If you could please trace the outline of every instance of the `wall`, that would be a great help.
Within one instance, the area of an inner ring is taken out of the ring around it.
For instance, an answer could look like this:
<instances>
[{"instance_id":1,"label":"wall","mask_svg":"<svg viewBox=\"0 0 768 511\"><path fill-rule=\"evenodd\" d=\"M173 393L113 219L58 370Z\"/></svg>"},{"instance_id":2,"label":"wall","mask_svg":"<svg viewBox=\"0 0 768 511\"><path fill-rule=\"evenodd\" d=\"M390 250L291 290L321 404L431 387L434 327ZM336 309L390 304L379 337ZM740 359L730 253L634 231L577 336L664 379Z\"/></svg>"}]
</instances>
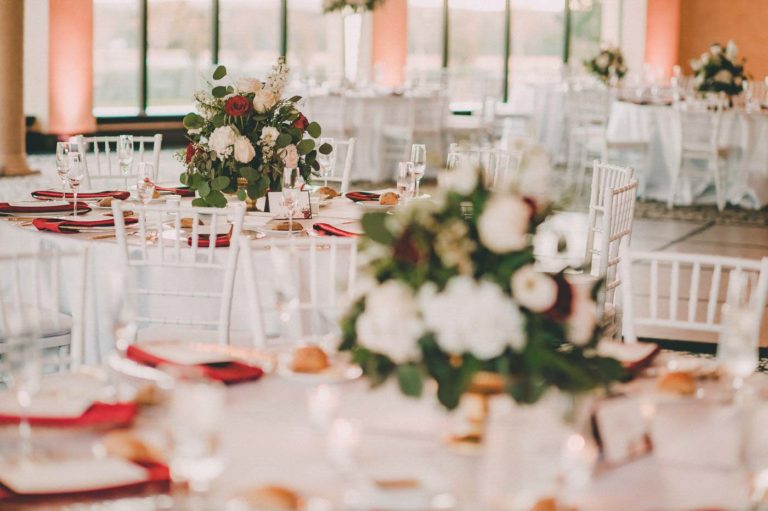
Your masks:
<instances>
[{"instance_id":1,"label":"wall","mask_svg":"<svg viewBox=\"0 0 768 511\"><path fill-rule=\"evenodd\" d=\"M740 48L740 55L747 58L746 69L747 73L756 79L761 79L768 74L768 35L768 3L763 0L682 0L679 50L680 62L685 72L690 73L689 61L702 53L714 42L727 43L728 39L733 39Z\"/></svg>"},{"instance_id":2,"label":"wall","mask_svg":"<svg viewBox=\"0 0 768 511\"><path fill-rule=\"evenodd\" d=\"M48 53L49 43L48 2L37 0L26 0L24 6L24 115L35 116L42 132L48 129Z\"/></svg>"}]
</instances>

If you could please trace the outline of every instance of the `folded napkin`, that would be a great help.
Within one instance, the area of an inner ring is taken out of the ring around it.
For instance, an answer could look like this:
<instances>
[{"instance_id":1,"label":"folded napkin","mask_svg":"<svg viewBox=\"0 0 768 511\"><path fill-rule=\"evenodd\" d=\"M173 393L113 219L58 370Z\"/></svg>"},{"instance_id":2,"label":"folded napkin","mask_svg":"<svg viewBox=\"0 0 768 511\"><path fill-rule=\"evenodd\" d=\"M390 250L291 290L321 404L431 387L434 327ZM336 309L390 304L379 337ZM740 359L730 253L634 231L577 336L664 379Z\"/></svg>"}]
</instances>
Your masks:
<instances>
[{"instance_id":1,"label":"folded napkin","mask_svg":"<svg viewBox=\"0 0 768 511\"><path fill-rule=\"evenodd\" d=\"M10 203L0 202L0 213L37 213L60 212L66 213L74 211L75 203L48 205L44 202L41 202L37 205L32 204L28 205L15 205ZM91 210L86 203L78 201L77 206L78 214L90 212Z\"/></svg>"},{"instance_id":2,"label":"folded napkin","mask_svg":"<svg viewBox=\"0 0 768 511\"><path fill-rule=\"evenodd\" d=\"M79 232L79 228L96 227L107 227L114 226L114 218L89 221L68 220L57 218L35 218L32 223L38 230L55 232L60 233L75 233ZM124 219L125 226L139 222L137 218L129 217Z\"/></svg>"},{"instance_id":3,"label":"folded napkin","mask_svg":"<svg viewBox=\"0 0 768 511\"><path fill-rule=\"evenodd\" d=\"M360 234L344 230L329 224L325 223L315 223L312 228L319 234L325 236L353 237L359 237Z\"/></svg>"},{"instance_id":4,"label":"folded napkin","mask_svg":"<svg viewBox=\"0 0 768 511\"><path fill-rule=\"evenodd\" d=\"M0 501L7 500L22 500L25 502L30 502L50 503L50 499L56 497L63 497L73 495L86 495L93 496L102 495L106 497L113 496L109 493L121 490L142 489L143 492L145 486L162 484L164 488L168 486L164 483L170 482L170 471L167 465L160 463L137 463L135 464L145 469L147 476L145 480L141 482L107 488L100 488L92 490L62 493L30 494L19 494L0 484Z\"/></svg>"},{"instance_id":5,"label":"folded napkin","mask_svg":"<svg viewBox=\"0 0 768 511\"><path fill-rule=\"evenodd\" d=\"M355 202L368 201L378 201L380 198L380 194L371 192L357 191L353 192L348 192L345 196Z\"/></svg>"},{"instance_id":6,"label":"folded napkin","mask_svg":"<svg viewBox=\"0 0 768 511\"><path fill-rule=\"evenodd\" d=\"M31 424L35 426L58 427L86 427L102 425L111 425L122 426L131 424L138 411L138 406L134 403L115 403L113 404L96 402L90 407L79 417L30 417L29 420ZM0 424L17 423L20 421L20 417L15 415L0 415Z\"/></svg>"},{"instance_id":7,"label":"folded napkin","mask_svg":"<svg viewBox=\"0 0 768 511\"><path fill-rule=\"evenodd\" d=\"M231 362L197 365L206 377L228 384L243 382L259 379L263 374L263 370L258 367L249 365L236 361ZM126 356L133 361L147 365L152 367L164 364L172 365L168 361L149 353L134 345L132 345L127 348Z\"/></svg>"},{"instance_id":8,"label":"folded napkin","mask_svg":"<svg viewBox=\"0 0 768 511\"><path fill-rule=\"evenodd\" d=\"M99 199L107 197L112 197L116 199L124 200L130 198L130 192L126 191L102 191L98 192L92 192L78 193L78 199ZM68 199L73 199L75 195L71 192L65 192L53 190L39 190L37 191L33 191L31 195L36 198L43 199L59 199L63 198Z\"/></svg>"},{"instance_id":9,"label":"folded napkin","mask_svg":"<svg viewBox=\"0 0 768 511\"><path fill-rule=\"evenodd\" d=\"M232 230L231 226L229 232L216 235L215 247L228 247L230 244ZM209 247L210 242L209 235L198 235L198 247L203 248ZM193 240L191 236L187 239L188 243L188 246L192 246Z\"/></svg>"},{"instance_id":10,"label":"folded napkin","mask_svg":"<svg viewBox=\"0 0 768 511\"><path fill-rule=\"evenodd\" d=\"M195 195L195 191L186 186L174 187L165 187L156 185L154 189L158 192L165 192L179 195L183 197L192 197Z\"/></svg>"}]
</instances>

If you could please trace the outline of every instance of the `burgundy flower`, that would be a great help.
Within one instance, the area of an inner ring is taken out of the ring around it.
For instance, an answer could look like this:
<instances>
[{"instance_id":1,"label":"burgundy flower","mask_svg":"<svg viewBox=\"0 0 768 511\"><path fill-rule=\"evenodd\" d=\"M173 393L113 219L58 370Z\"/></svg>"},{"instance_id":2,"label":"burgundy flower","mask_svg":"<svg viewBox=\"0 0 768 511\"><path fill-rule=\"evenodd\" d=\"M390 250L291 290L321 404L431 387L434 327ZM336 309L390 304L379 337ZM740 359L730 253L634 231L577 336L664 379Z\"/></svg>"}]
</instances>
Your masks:
<instances>
[{"instance_id":1,"label":"burgundy flower","mask_svg":"<svg viewBox=\"0 0 768 511\"><path fill-rule=\"evenodd\" d=\"M304 131L305 131L309 123L308 119L302 114L300 112L299 116L293 124L294 127L297 128L303 132Z\"/></svg>"},{"instance_id":2,"label":"burgundy flower","mask_svg":"<svg viewBox=\"0 0 768 511\"><path fill-rule=\"evenodd\" d=\"M186 151L185 161L188 165L190 163L192 159L197 153L197 149L193 144L189 143L187 144Z\"/></svg>"},{"instance_id":3,"label":"burgundy flower","mask_svg":"<svg viewBox=\"0 0 768 511\"><path fill-rule=\"evenodd\" d=\"M571 286L566 280L563 274L561 273L553 276L553 277L558 287L558 295L554 305L546 314L554 319L562 321L569 317L572 311L573 293Z\"/></svg>"},{"instance_id":4,"label":"burgundy flower","mask_svg":"<svg viewBox=\"0 0 768 511\"><path fill-rule=\"evenodd\" d=\"M251 102L246 97L237 95L230 98L225 102L224 109L227 115L234 117L238 117L246 115L251 112L253 107Z\"/></svg>"}]
</instances>

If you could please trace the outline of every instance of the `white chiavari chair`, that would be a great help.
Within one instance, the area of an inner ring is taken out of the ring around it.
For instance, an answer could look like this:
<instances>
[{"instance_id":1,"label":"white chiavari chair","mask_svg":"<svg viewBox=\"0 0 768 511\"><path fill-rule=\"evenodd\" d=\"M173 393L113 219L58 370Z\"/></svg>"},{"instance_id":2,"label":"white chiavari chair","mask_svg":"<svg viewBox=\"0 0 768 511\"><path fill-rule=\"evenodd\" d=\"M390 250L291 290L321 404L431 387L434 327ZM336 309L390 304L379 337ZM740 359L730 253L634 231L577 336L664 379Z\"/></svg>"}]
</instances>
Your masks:
<instances>
[{"instance_id":1,"label":"white chiavari chair","mask_svg":"<svg viewBox=\"0 0 768 511\"><path fill-rule=\"evenodd\" d=\"M162 134L157 134L153 136L133 136L134 148L133 162L127 175L121 174L117 147L119 136L87 136L79 135L73 138L78 146L80 153L84 155L83 159L85 174L84 183L87 188L91 188L99 183L115 183L122 188L126 180L133 185L138 177L137 168L137 163L147 161L154 165L154 174L151 179L156 182L159 169L159 162L162 143Z\"/></svg>"},{"instance_id":2,"label":"white chiavari chair","mask_svg":"<svg viewBox=\"0 0 768 511\"><path fill-rule=\"evenodd\" d=\"M492 189L505 186L518 180L521 160L521 153L492 147L470 146L464 146L454 143L450 146L448 158L448 165L469 164L483 169L486 185Z\"/></svg>"},{"instance_id":3,"label":"white chiavari chair","mask_svg":"<svg viewBox=\"0 0 768 511\"><path fill-rule=\"evenodd\" d=\"M617 166L594 160L588 219L587 243L585 247L584 268L590 271L594 268L594 258L599 256L600 247L595 247L596 233L601 232L606 211L605 203L607 195L616 189L629 185L634 176L634 170L630 167Z\"/></svg>"},{"instance_id":4,"label":"white chiavari chair","mask_svg":"<svg viewBox=\"0 0 768 511\"><path fill-rule=\"evenodd\" d=\"M68 251L42 250L37 252L0 256L0 360L3 356L5 345L11 336L31 327L40 337L40 346L43 351L43 370L47 372L77 367L84 359L83 332L83 319L86 297L86 278L87 250Z\"/></svg>"},{"instance_id":5,"label":"white chiavari chair","mask_svg":"<svg viewBox=\"0 0 768 511\"><path fill-rule=\"evenodd\" d=\"M132 296L138 308L136 321L139 329L138 339L155 340L173 338L200 342L213 340L224 345L230 341L230 315L240 236L245 210L240 204L221 209L185 206L157 205L138 205L114 200L112 208L115 219L117 240L128 287L124 292ZM229 247L216 247L215 237L229 234ZM139 223L126 225L123 214L131 210ZM182 228L182 219L191 224L191 228Z\"/></svg>"},{"instance_id":6,"label":"white chiavari chair","mask_svg":"<svg viewBox=\"0 0 768 511\"><path fill-rule=\"evenodd\" d=\"M758 337L768 295L768 257L757 260L718 256L664 252L629 252L622 262L620 270L623 276L622 299L624 306L623 334L625 342L636 342L638 327L671 329L678 332L693 331L720 334L722 318L720 308L733 285L744 279L748 285L744 292L749 293L750 299L748 306L754 311L754 335Z\"/></svg>"},{"instance_id":7,"label":"white chiavari chair","mask_svg":"<svg viewBox=\"0 0 768 511\"><path fill-rule=\"evenodd\" d=\"M241 252L251 311L253 339L256 346L262 347L271 339L282 337L295 337L289 341L321 337L331 325L337 323L340 316L354 298L356 291L358 240L349 238L325 237L272 239L268 244L250 244L243 238Z\"/></svg>"},{"instance_id":8,"label":"white chiavari chair","mask_svg":"<svg viewBox=\"0 0 768 511\"><path fill-rule=\"evenodd\" d=\"M595 157L606 161L607 151L606 131L609 113L609 92L604 88L582 88L574 85L568 93L568 150L567 177L569 183L576 184L577 195L580 195L584 182L587 167L591 166L592 162Z\"/></svg>"},{"instance_id":9,"label":"white chiavari chair","mask_svg":"<svg viewBox=\"0 0 768 511\"><path fill-rule=\"evenodd\" d=\"M724 164L721 160L727 155L727 149L720 146L720 130L725 99L719 98L715 101L697 105L692 102L688 107L675 109L675 119L679 144L677 149L679 157L677 165L672 168L671 184L668 199L668 208L672 208L678 192L678 187L682 176L694 177L711 172L711 179L715 186L717 208L722 211L725 207L726 195L726 171ZM694 161L705 162L708 168L703 172L694 165L689 164Z\"/></svg>"},{"instance_id":10,"label":"white chiavari chair","mask_svg":"<svg viewBox=\"0 0 768 511\"><path fill-rule=\"evenodd\" d=\"M325 182L340 183L340 192L342 195L348 192L351 175L351 170L354 163L356 140L354 137L347 140L336 140L334 144L334 152L336 152L335 165L328 177L316 178L315 183ZM340 174L337 169L341 169Z\"/></svg>"},{"instance_id":11,"label":"white chiavari chair","mask_svg":"<svg viewBox=\"0 0 768 511\"><path fill-rule=\"evenodd\" d=\"M312 95L305 98L306 106L306 115L312 121L318 122L322 127L322 135L326 137L331 137L341 139L347 139L350 135L350 130L348 122L347 107L347 100L343 95L335 94L326 94L322 95Z\"/></svg>"}]
</instances>

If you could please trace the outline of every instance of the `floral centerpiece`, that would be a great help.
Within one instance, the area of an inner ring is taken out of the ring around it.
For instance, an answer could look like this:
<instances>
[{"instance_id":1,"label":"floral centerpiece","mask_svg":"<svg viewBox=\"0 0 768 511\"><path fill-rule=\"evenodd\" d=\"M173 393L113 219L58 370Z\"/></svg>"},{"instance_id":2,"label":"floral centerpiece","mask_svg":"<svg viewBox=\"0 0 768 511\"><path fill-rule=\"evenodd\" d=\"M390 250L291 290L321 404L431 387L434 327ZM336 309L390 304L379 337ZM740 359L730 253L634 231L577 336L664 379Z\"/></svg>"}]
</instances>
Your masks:
<instances>
[{"instance_id":1,"label":"floral centerpiece","mask_svg":"<svg viewBox=\"0 0 768 511\"><path fill-rule=\"evenodd\" d=\"M703 53L699 59L695 59L690 62L695 78L695 89L701 93L711 92L716 93L722 92L729 96L734 96L741 93L745 77L744 70L745 59L738 59L738 49L734 41L729 41L725 47L718 43L711 45L708 51Z\"/></svg>"},{"instance_id":2,"label":"floral centerpiece","mask_svg":"<svg viewBox=\"0 0 768 511\"><path fill-rule=\"evenodd\" d=\"M238 192L239 200L260 198L266 194L267 189L280 190L282 182L282 175L285 169L295 169L305 181L309 181L313 171L318 171L317 153L329 154L333 148L328 143L316 148L315 140L322 134L319 123L309 121L298 109L299 95L283 100L282 93L287 80L288 69L281 57L264 82L254 78L241 78L233 84L224 83L227 73L225 66L218 66L214 72L210 91L197 91L194 95L197 111L186 115L183 120L189 142L185 152L179 156L187 168L179 179L198 193L192 205L222 207L227 203L224 193ZM245 186L238 187L238 178Z\"/></svg>"},{"instance_id":3,"label":"floral centerpiece","mask_svg":"<svg viewBox=\"0 0 768 511\"><path fill-rule=\"evenodd\" d=\"M628 70L621 50L617 47L603 47L596 56L591 59L585 60L584 64L587 70L598 77L603 82L608 83L613 79L620 80L625 76Z\"/></svg>"},{"instance_id":4,"label":"floral centerpiece","mask_svg":"<svg viewBox=\"0 0 768 511\"><path fill-rule=\"evenodd\" d=\"M502 378L505 391L520 403L534 403L551 387L574 393L600 387L624 376L618 361L597 355L595 347L600 335L596 315L595 291L592 280L587 287L570 284L562 273L551 275L534 270L532 235L551 209L540 200L512 191L492 192L483 185L476 169L463 167L447 175L447 189L434 204L420 201L393 215L372 212L362 218L365 235L361 247L367 284L342 320L343 339L339 349L349 351L375 385L396 374L402 391L408 395L420 395L425 378L433 378L438 384L437 397L446 408L454 409L478 372L491 372ZM473 213L466 214L468 202Z\"/></svg>"},{"instance_id":5,"label":"floral centerpiece","mask_svg":"<svg viewBox=\"0 0 768 511\"><path fill-rule=\"evenodd\" d=\"M357 12L371 11L380 5L384 3L384 0L323 0L323 11L326 13L337 11L349 10Z\"/></svg>"}]
</instances>

